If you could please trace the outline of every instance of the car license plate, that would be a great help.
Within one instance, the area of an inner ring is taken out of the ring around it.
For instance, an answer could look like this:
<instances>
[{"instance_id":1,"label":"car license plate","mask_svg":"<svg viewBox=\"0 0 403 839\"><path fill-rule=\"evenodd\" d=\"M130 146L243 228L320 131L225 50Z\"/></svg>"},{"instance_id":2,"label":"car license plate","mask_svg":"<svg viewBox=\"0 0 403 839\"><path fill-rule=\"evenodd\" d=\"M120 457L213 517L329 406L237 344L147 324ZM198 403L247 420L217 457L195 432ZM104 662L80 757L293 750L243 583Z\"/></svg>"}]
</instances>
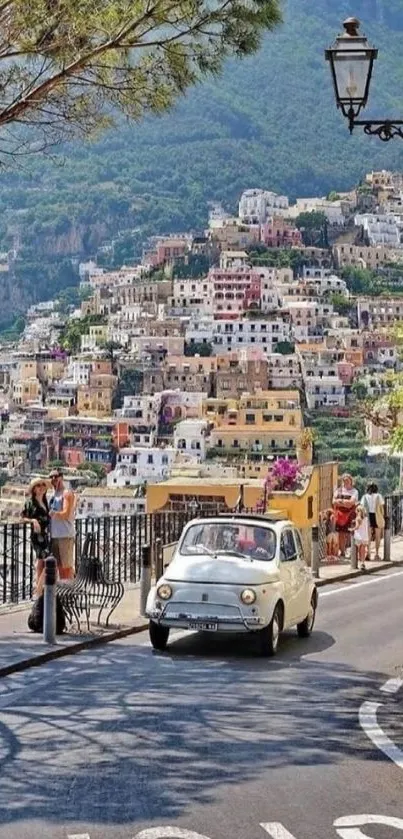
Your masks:
<instances>
[{"instance_id":1,"label":"car license plate","mask_svg":"<svg viewBox=\"0 0 403 839\"><path fill-rule=\"evenodd\" d=\"M204 631L208 631L210 632L217 631L218 627L218 622L202 622L196 621L198 622L189 622L189 630Z\"/></svg>"}]
</instances>

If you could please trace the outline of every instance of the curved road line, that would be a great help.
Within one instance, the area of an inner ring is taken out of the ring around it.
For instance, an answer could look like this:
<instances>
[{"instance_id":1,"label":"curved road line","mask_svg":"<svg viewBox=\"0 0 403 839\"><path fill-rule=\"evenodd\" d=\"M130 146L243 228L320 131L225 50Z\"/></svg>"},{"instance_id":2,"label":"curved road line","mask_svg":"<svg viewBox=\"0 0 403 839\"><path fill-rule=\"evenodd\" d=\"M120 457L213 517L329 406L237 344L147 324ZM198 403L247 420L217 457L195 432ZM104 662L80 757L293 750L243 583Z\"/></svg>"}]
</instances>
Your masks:
<instances>
[{"instance_id":1,"label":"curved road line","mask_svg":"<svg viewBox=\"0 0 403 839\"><path fill-rule=\"evenodd\" d=\"M403 752L385 733L378 723L377 718L378 709L383 706L383 703L369 702L367 701L362 704L359 710L359 721L362 728L372 743L401 769L403 769ZM403 680L398 678L388 680L381 688L381 691L390 695L396 693L403 685Z\"/></svg>"}]
</instances>

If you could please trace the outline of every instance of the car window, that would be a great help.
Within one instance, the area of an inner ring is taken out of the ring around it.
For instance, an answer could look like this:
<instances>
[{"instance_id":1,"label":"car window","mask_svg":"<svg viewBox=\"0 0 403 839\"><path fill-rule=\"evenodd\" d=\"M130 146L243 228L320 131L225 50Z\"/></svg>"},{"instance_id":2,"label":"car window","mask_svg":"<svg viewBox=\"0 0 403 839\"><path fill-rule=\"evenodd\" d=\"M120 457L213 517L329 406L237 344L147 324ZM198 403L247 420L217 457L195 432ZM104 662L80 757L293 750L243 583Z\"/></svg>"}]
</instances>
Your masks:
<instances>
[{"instance_id":1,"label":"car window","mask_svg":"<svg viewBox=\"0 0 403 839\"><path fill-rule=\"evenodd\" d=\"M245 523L210 521L204 521L193 524L187 531L180 545L179 550L182 555L192 555L205 553L215 555L229 553L241 556L254 558L263 561L272 561L276 552L276 535L274 530L266 526L252 525Z\"/></svg>"},{"instance_id":2,"label":"car window","mask_svg":"<svg viewBox=\"0 0 403 839\"><path fill-rule=\"evenodd\" d=\"M297 553L294 538L293 532L290 530L284 530L281 536L280 547L281 561L286 562L295 560L297 557Z\"/></svg>"},{"instance_id":3,"label":"car window","mask_svg":"<svg viewBox=\"0 0 403 839\"><path fill-rule=\"evenodd\" d=\"M295 530L293 531L298 555L301 559L305 559L304 550L301 537L299 531Z\"/></svg>"}]
</instances>

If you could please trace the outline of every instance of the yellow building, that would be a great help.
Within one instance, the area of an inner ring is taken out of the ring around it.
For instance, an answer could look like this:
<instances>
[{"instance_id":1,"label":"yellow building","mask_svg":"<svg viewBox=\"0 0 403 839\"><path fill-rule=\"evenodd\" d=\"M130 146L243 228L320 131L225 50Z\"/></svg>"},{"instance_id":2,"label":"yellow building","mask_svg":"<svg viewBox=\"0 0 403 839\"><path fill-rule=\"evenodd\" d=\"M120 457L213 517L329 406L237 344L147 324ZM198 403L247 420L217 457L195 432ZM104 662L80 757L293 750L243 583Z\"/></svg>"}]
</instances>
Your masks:
<instances>
[{"instance_id":1,"label":"yellow building","mask_svg":"<svg viewBox=\"0 0 403 839\"><path fill-rule=\"evenodd\" d=\"M40 381L35 377L30 378L26 377L21 380L14 382L12 398L15 406L25 406L31 403L39 402L42 398L42 387Z\"/></svg>"},{"instance_id":2,"label":"yellow building","mask_svg":"<svg viewBox=\"0 0 403 839\"><path fill-rule=\"evenodd\" d=\"M179 511L189 510L190 505L197 503L195 514L200 510L215 513L218 506L221 513L235 509L243 486L243 504L246 509L254 509L264 497L264 478L241 478L237 480L233 478L193 477L184 474L157 484L148 484L146 492L146 513L153 513L161 511ZM338 481L338 464L330 462L309 467L305 471L305 483L303 488L294 492L276 492L267 502L267 509L291 521L300 529L308 560L311 554L312 536L312 528L319 526L320 514L331 506L334 491Z\"/></svg>"},{"instance_id":3,"label":"yellow building","mask_svg":"<svg viewBox=\"0 0 403 839\"><path fill-rule=\"evenodd\" d=\"M36 378L37 374L37 362L35 358L30 358L19 361L18 366L16 377L15 377L17 381L23 381L23 380Z\"/></svg>"},{"instance_id":4,"label":"yellow building","mask_svg":"<svg viewBox=\"0 0 403 839\"><path fill-rule=\"evenodd\" d=\"M108 374L99 374L95 375L91 375L89 384L80 385L77 390L77 410L79 415L89 417L102 418L111 416L112 412L112 401L114 392L116 385L116 377Z\"/></svg>"},{"instance_id":5,"label":"yellow building","mask_svg":"<svg viewBox=\"0 0 403 839\"><path fill-rule=\"evenodd\" d=\"M206 399L203 403L203 415L213 426L209 439L210 447L224 453L241 451L248 452L281 454L279 453L296 454L303 427L303 420L299 392L295 390L277 390L275 391L256 391L254 395L244 394L238 399Z\"/></svg>"},{"instance_id":6,"label":"yellow building","mask_svg":"<svg viewBox=\"0 0 403 839\"><path fill-rule=\"evenodd\" d=\"M233 510L236 506L240 496L241 485L243 489L243 503L246 509L253 509L262 499L264 491L264 478L232 478L196 477L186 473L156 484L148 483L146 494L146 509L148 514L164 510L173 511L180 511L196 500L200 508L214 508L218 505L222 506L222 511ZM336 463L326 463L306 468L304 488L295 492L277 492L268 501L268 509L279 511L302 529L318 525L319 514L331 505L334 490L337 485L338 468Z\"/></svg>"},{"instance_id":7,"label":"yellow building","mask_svg":"<svg viewBox=\"0 0 403 839\"><path fill-rule=\"evenodd\" d=\"M215 511L217 505L221 506L223 511L232 509L236 506L240 493L240 481L234 478L193 477L184 474L156 484L148 484L146 495L146 513L151 513L163 510L172 511L182 511L191 503L196 501L200 508ZM253 508L261 499L264 487L264 479L247 479L242 482L244 489L244 505L249 508Z\"/></svg>"},{"instance_id":8,"label":"yellow building","mask_svg":"<svg viewBox=\"0 0 403 839\"><path fill-rule=\"evenodd\" d=\"M37 362L37 375L41 382L45 382L58 381L63 378L64 371L66 366L66 361L63 359L39 358Z\"/></svg>"}]
</instances>

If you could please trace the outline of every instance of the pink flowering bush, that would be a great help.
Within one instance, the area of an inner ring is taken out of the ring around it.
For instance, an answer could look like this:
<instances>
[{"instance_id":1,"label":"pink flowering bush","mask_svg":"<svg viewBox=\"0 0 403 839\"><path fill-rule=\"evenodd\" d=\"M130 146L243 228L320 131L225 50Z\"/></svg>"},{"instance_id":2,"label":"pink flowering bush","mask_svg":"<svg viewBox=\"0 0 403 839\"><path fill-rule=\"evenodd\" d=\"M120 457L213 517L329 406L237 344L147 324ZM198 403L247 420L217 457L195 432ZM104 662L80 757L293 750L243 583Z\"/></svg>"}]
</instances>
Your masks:
<instances>
[{"instance_id":1,"label":"pink flowering bush","mask_svg":"<svg viewBox=\"0 0 403 839\"><path fill-rule=\"evenodd\" d=\"M278 458L270 468L265 483L265 488L268 495L277 491L292 492L300 487L301 479L302 475L300 466L294 461L283 458Z\"/></svg>"}]
</instances>

